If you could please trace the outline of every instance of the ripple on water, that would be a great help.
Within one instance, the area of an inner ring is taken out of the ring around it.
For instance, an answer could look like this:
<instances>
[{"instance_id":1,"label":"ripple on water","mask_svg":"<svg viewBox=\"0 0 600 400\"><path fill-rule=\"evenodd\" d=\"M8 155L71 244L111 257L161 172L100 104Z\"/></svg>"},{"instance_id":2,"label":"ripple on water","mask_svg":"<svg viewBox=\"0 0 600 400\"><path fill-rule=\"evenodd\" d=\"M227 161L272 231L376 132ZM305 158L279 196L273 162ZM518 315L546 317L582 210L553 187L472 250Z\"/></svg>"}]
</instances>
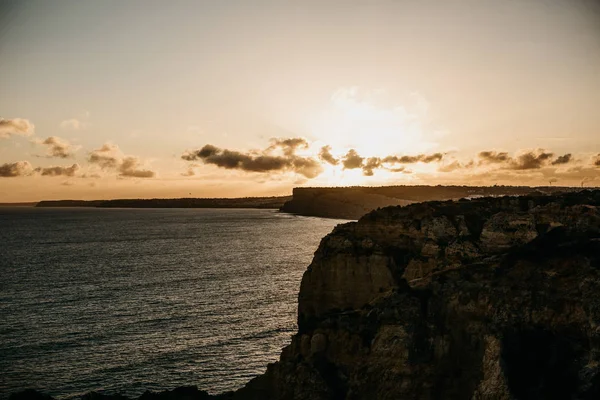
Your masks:
<instances>
[{"instance_id":1,"label":"ripple on water","mask_svg":"<svg viewBox=\"0 0 600 400\"><path fill-rule=\"evenodd\" d=\"M322 237L341 221L283 215L270 210L151 209L137 210L101 209L0 209L0 268L2 279L0 283L0 398L23 388L36 388L59 398L75 397L92 390L138 396L145 390L164 390L183 385L195 384L212 393L235 389L265 370L267 364L276 360L295 329L297 292L301 277Z\"/></svg>"}]
</instances>

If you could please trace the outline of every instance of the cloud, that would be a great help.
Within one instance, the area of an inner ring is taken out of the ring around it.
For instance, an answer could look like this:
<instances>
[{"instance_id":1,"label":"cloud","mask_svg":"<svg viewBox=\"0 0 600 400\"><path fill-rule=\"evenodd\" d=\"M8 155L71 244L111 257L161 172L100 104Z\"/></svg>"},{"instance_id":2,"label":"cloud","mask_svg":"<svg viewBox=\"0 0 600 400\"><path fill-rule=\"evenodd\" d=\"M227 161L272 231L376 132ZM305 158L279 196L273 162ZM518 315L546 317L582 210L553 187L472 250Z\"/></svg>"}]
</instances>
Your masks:
<instances>
[{"instance_id":1,"label":"cloud","mask_svg":"<svg viewBox=\"0 0 600 400\"><path fill-rule=\"evenodd\" d=\"M74 156L74 152L79 148L72 145L66 140L55 136L52 136L38 143L49 146L48 151L48 155L52 157L64 158L68 158Z\"/></svg>"},{"instance_id":2,"label":"cloud","mask_svg":"<svg viewBox=\"0 0 600 400\"><path fill-rule=\"evenodd\" d=\"M405 174L410 174L413 172L411 171L406 169L406 167L402 166L401 167L393 168L388 168L389 171L397 173L401 172Z\"/></svg>"},{"instance_id":3,"label":"cloud","mask_svg":"<svg viewBox=\"0 0 600 400\"><path fill-rule=\"evenodd\" d=\"M79 177L84 179L88 178L97 179L101 178L101 175L97 174L83 174Z\"/></svg>"},{"instance_id":4,"label":"cloud","mask_svg":"<svg viewBox=\"0 0 600 400\"><path fill-rule=\"evenodd\" d=\"M350 149L347 153L342 159L342 162L344 169L353 169L362 168L364 158L359 155L354 149Z\"/></svg>"},{"instance_id":5,"label":"cloud","mask_svg":"<svg viewBox=\"0 0 600 400\"><path fill-rule=\"evenodd\" d=\"M31 164L27 161L20 161L13 163L7 163L0 165L0 177L15 177L29 175L32 173L32 168Z\"/></svg>"},{"instance_id":6,"label":"cloud","mask_svg":"<svg viewBox=\"0 0 600 400\"><path fill-rule=\"evenodd\" d=\"M364 166L363 167L363 174L366 176L373 176L374 172L372 171L381 167L381 159L377 157L370 157L372 158L368 158Z\"/></svg>"},{"instance_id":7,"label":"cloud","mask_svg":"<svg viewBox=\"0 0 600 400\"><path fill-rule=\"evenodd\" d=\"M424 154L420 154L415 156L387 156L381 161L385 163L398 164L407 164L421 162L425 163L438 162L442 160L445 154L439 153L433 153L435 154L428 155Z\"/></svg>"},{"instance_id":8,"label":"cloud","mask_svg":"<svg viewBox=\"0 0 600 400\"><path fill-rule=\"evenodd\" d=\"M480 160L479 165L491 164L504 164L503 168L515 170L524 170L539 169L547 165L551 160L554 155L552 152L548 152L542 149L524 151L515 158L509 156L507 152L484 151L479 153L478 156ZM570 155L565 155L558 158L562 161L567 157L570 161Z\"/></svg>"},{"instance_id":9,"label":"cloud","mask_svg":"<svg viewBox=\"0 0 600 400\"><path fill-rule=\"evenodd\" d=\"M88 161L91 163L99 165L102 169L113 169L117 168L119 164L120 152L119 147L113 144L109 143L105 143L101 148L94 150L89 154Z\"/></svg>"},{"instance_id":10,"label":"cloud","mask_svg":"<svg viewBox=\"0 0 600 400\"><path fill-rule=\"evenodd\" d=\"M466 166L470 164L464 164L463 164L458 161L454 161L449 164L439 166L438 169L439 172L451 172L462 169L467 168L469 168ZM472 166L472 162L470 163Z\"/></svg>"},{"instance_id":11,"label":"cloud","mask_svg":"<svg viewBox=\"0 0 600 400\"><path fill-rule=\"evenodd\" d=\"M230 169L235 169L250 172L258 172L262 173L291 171L303 175L307 178L314 178L322 172L322 167L318 161L310 157L302 157L295 154L296 149L300 147L308 147L308 143L304 139L296 138L290 139L272 139L272 144L266 149L260 152L243 153L226 149L221 149L215 146L208 144L198 150L185 152L181 157L187 161L194 161L199 160L207 164L211 164L221 168ZM281 149L284 155L273 155L269 153L277 149Z\"/></svg>"},{"instance_id":12,"label":"cloud","mask_svg":"<svg viewBox=\"0 0 600 400\"><path fill-rule=\"evenodd\" d=\"M424 163L439 163L437 171L445 173L459 171L453 179L476 177L481 179L518 180L525 182L542 178L547 182L552 178L570 181L582 175L574 170L566 175L560 175L572 170L572 166L579 163L571 153L556 156L553 152L542 149L524 150L512 155L507 152L491 151L480 151L475 159L458 160L444 152L424 153L413 155L390 155L383 157L369 157L361 155L356 148L349 149L342 157L334 157L332 146L326 145L317 150L318 157L302 156L296 154L297 149L309 148L309 143L303 138L291 138L289 139L272 139L270 145L263 150L242 152L224 149L208 144L200 149L183 153L181 158L187 161L201 160L206 164L211 164L221 168L255 172L277 172L290 171L300 174L309 179L318 176L323 170L322 164L329 164L345 170L360 169L364 176L374 176L378 169L407 174L414 172L405 168L411 164ZM595 166L600 166L600 153L593 160ZM192 176L194 171L191 167L183 176Z\"/></svg>"},{"instance_id":13,"label":"cloud","mask_svg":"<svg viewBox=\"0 0 600 400\"><path fill-rule=\"evenodd\" d=\"M538 169L546 165L555 154L539 149L535 151L531 151L524 153L520 155L514 160L510 164L509 169L520 170Z\"/></svg>"},{"instance_id":14,"label":"cloud","mask_svg":"<svg viewBox=\"0 0 600 400\"><path fill-rule=\"evenodd\" d=\"M481 163L487 164L500 163L504 163L512 159L507 152L484 151L483 151L478 154L478 156L481 160Z\"/></svg>"},{"instance_id":15,"label":"cloud","mask_svg":"<svg viewBox=\"0 0 600 400\"><path fill-rule=\"evenodd\" d=\"M408 164L420 162L426 163L437 162L441 161L445 155L441 153L434 153L429 155L425 154L421 154L413 156L387 156L383 158L375 157L364 158L359 155L355 149L352 149L341 159L344 169L353 169L362 168L364 176L373 176L376 169L384 168L389 171L394 172L407 172L405 167L387 167L383 164Z\"/></svg>"},{"instance_id":16,"label":"cloud","mask_svg":"<svg viewBox=\"0 0 600 400\"><path fill-rule=\"evenodd\" d=\"M271 144L267 150L270 151L278 148L282 149L285 156L293 156L298 148L303 148L305 149L309 147L308 142L303 138L289 138L285 139L281 138L271 138Z\"/></svg>"},{"instance_id":17,"label":"cloud","mask_svg":"<svg viewBox=\"0 0 600 400\"><path fill-rule=\"evenodd\" d=\"M312 158L304 157L295 157L292 162L293 168L295 172L308 178L314 178L320 174L323 170L321 164L316 160Z\"/></svg>"},{"instance_id":18,"label":"cloud","mask_svg":"<svg viewBox=\"0 0 600 400\"><path fill-rule=\"evenodd\" d=\"M561 165L570 163L573 159L572 154L568 153L566 154L558 157L550 164L555 165Z\"/></svg>"},{"instance_id":19,"label":"cloud","mask_svg":"<svg viewBox=\"0 0 600 400\"><path fill-rule=\"evenodd\" d=\"M60 128L65 129L78 130L83 129L84 125L84 123L77 119L73 118L74 119L69 119L65 120L60 123Z\"/></svg>"},{"instance_id":20,"label":"cloud","mask_svg":"<svg viewBox=\"0 0 600 400\"><path fill-rule=\"evenodd\" d=\"M124 156L117 145L110 143L105 143L103 146L89 153L88 160L90 163L99 165L102 169L109 170L114 170L118 172L120 177L151 178L156 175L154 171L143 169L141 169L142 163L138 157L132 156Z\"/></svg>"},{"instance_id":21,"label":"cloud","mask_svg":"<svg viewBox=\"0 0 600 400\"><path fill-rule=\"evenodd\" d=\"M339 164L339 160L332 155L331 152L331 146L327 145L322 147L319 153L319 159L328 163L332 165L337 165Z\"/></svg>"},{"instance_id":22,"label":"cloud","mask_svg":"<svg viewBox=\"0 0 600 400\"><path fill-rule=\"evenodd\" d=\"M48 176L52 177L59 176L66 176L73 177L80 168L79 164L73 164L72 166L68 167L55 166L51 167L39 167L34 170L35 172L39 173L43 176Z\"/></svg>"},{"instance_id":23,"label":"cloud","mask_svg":"<svg viewBox=\"0 0 600 400\"><path fill-rule=\"evenodd\" d=\"M121 176L126 177L147 178L151 178L155 176L155 172L148 170L140 169L141 165L141 161L136 157L132 156L128 156L123 159L120 164L118 168Z\"/></svg>"},{"instance_id":24,"label":"cloud","mask_svg":"<svg viewBox=\"0 0 600 400\"><path fill-rule=\"evenodd\" d=\"M4 119L0 118L0 138L8 138L12 135L31 136L34 132L34 126L31 122L26 119L17 118L13 119Z\"/></svg>"}]
</instances>

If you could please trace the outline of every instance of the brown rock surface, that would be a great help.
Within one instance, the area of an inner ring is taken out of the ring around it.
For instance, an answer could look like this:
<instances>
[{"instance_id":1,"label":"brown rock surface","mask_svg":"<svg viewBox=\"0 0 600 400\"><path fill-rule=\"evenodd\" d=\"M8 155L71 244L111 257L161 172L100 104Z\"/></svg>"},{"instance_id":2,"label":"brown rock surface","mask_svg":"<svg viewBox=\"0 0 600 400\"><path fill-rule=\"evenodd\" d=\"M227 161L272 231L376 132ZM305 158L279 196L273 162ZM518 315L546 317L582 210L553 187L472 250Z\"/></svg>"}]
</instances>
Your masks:
<instances>
[{"instance_id":1,"label":"brown rock surface","mask_svg":"<svg viewBox=\"0 0 600 400\"><path fill-rule=\"evenodd\" d=\"M600 399L600 190L556 196L489 198L468 201L423 203L374 211L357 222L339 226L323 240L303 279L299 296L299 331L276 364L270 365L266 374L255 379L233 396L239 399Z\"/></svg>"}]
</instances>

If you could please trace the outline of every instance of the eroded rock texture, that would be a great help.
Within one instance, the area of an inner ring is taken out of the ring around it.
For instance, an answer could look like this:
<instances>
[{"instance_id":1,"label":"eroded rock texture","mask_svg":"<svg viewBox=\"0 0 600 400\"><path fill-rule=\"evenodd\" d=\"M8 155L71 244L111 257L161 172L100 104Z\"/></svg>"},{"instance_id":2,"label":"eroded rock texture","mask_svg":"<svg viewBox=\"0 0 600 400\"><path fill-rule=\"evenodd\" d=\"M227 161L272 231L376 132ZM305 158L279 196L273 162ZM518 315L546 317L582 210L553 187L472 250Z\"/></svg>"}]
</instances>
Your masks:
<instances>
[{"instance_id":1,"label":"eroded rock texture","mask_svg":"<svg viewBox=\"0 0 600 400\"><path fill-rule=\"evenodd\" d=\"M600 392L600 190L557 196L489 198L469 201L424 203L375 211L356 222L339 226L324 239L303 278L299 298L299 330L276 364L270 365L266 374L252 381L233 397L246 399L599 399Z\"/></svg>"}]
</instances>

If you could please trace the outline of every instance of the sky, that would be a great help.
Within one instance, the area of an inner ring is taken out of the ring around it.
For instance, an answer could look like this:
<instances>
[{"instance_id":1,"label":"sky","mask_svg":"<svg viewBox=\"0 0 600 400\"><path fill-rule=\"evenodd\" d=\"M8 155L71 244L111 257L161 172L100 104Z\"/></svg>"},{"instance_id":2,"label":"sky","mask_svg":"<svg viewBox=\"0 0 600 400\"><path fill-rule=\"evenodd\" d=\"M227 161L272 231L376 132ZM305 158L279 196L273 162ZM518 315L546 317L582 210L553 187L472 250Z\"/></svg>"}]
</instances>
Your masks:
<instances>
[{"instance_id":1,"label":"sky","mask_svg":"<svg viewBox=\"0 0 600 400\"><path fill-rule=\"evenodd\" d=\"M287 195L296 186L395 185L430 184L599 186L600 177L600 2L589 0L489 0L289 1L17 0L0 0L0 202L35 201L45 199L95 199L167 197L229 197Z\"/></svg>"}]
</instances>

